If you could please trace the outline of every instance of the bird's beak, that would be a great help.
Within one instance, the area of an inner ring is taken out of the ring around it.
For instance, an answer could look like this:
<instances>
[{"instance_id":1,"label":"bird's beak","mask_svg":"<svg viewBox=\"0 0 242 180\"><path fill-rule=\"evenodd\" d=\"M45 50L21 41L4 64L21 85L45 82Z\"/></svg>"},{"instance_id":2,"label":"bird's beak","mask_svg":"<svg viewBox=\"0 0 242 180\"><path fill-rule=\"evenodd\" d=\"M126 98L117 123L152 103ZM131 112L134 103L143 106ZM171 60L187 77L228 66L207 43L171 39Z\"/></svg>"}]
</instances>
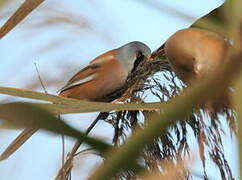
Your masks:
<instances>
[{"instance_id":1,"label":"bird's beak","mask_svg":"<svg viewBox=\"0 0 242 180\"><path fill-rule=\"evenodd\" d=\"M153 61L153 57L149 56L149 58L148 56L146 61L149 63Z\"/></svg>"}]
</instances>

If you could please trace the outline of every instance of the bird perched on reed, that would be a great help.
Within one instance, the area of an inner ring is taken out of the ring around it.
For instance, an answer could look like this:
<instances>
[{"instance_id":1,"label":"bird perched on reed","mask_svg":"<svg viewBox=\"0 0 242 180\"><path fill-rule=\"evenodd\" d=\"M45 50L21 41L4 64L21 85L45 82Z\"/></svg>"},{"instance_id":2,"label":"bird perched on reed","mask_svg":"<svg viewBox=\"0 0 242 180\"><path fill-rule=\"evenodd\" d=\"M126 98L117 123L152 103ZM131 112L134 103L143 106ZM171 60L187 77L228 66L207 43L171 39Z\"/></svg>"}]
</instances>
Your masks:
<instances>
[{"instance_id":1,"label":"bird perched on reed","mask_svg":"<svg viewBox=\"0 0 242 180\"><path fill-rule=\"evenodd\" d=\"M111 50L97 57L91 61L89 65L81 70L72 77L67 83L64 87L59 90L59 96L69 98L91 101L96 101L119 89L124 85L127 78L130 73L135 70L142 61L150 58L151 52L150 48L142 42L135 41L124 45L116 49ZM33 128L28 128L23 131L8 147L2 154L0 157L0 161L6 159L13 153L34 133L39 129Z\"/></svg>"},{"instance_id":2,"label":"bird perched on reed","mask_svg":"<svg viewBox=\"0 0 242 180\"><path fill-rule=\"evenodd\" d=\"M215 33L207 30L195 28L189 28L180 30L172 35L165 43L165 53L174 72L186 85L191 86L195 83L199 83L199 81L207 78L213 73L224 67L226 64L228 50L230 46L229 42L226 39ZM231 107L230 98L230 94L229 87L221 93L221 99L211 102L207 102L204 107L212 114L223 111L223 108Z\"/></svg>"}]
</instances>

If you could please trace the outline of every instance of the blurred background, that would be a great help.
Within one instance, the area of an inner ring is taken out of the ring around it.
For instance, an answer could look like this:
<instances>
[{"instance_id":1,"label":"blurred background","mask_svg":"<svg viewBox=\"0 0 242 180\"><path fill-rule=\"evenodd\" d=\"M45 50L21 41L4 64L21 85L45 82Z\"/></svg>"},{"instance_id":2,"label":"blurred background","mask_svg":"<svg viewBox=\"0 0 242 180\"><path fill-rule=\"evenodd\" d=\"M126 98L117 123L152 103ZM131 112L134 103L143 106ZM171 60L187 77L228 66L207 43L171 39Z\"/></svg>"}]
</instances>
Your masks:
<instances>
[{"instance_id":1,"label":"blurred background","mask_svg":"<svg viewBox=\"0 0 242 180\"><path fill-rule=\"evenodd\" d=\"M42 79L48 93L55 94L57 90L63 86L70 77L83 67L89 63L89 61L106 51L120 46L131 41L137 40L146 43L153 51L162 45L168 37L178 30L189 26L195 21L223 3L221 0L197 0L195 4L192 0L173 1L165 0L100 0L62 0L61 2L56 0L46 0L23 21L0 41L0 54L1 58L0 71L0 86L12 87L29 89L43 92L34 64L37 64ZM1 179L16 180L40 179L50 180L54 178L61 166L61 137L40 131L33 136L12 156L7 160L0 163L0 167ZM95 166L103 160L94 154L82 154L75 159L72 179L86 179ZM235 178L238 178L237 157L235 138L225 131L223 140L225 145L224 151ZM62 116L67 122L84 131L95 117L96 113L91 114L77 115L68 115ZM9 0L0 5L0 25L3 25L6 21L17 9L23 1L17 0ZM110 124L100 121L91 134L99 137L109 142L112 140L113 129ZM0 130L0 154L4 150L11 141L18 135L20 131L6 130ZM217 179L218 171L211 163L207 163L208 177L212 179ZM195 158L195 162L191 166L194 172L198 174L203 174L202 165ZM1 102L6 102L20 100L20 98L16 98L0 95ZM66 153L72 148L73 140L67 138L66 143ZM197 155L197 146L193 145L194 156ZM193 141L191 138L191 145ZM200 179L196 177L193 179Z\"/></svg>"}]
</instances>

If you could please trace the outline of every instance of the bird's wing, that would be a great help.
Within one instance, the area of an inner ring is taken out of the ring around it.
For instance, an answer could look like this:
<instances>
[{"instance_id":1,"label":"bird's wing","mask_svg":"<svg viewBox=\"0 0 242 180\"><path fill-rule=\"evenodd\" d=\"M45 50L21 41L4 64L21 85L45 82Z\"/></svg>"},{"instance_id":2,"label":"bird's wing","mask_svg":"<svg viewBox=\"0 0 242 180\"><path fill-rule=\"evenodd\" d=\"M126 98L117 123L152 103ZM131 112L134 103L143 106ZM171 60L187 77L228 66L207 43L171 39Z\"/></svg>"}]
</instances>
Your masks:
<instances>
[{"instance_id":1,"label":"bird's wing","mask_svg":"<svg viewBox=\"0 0 242 180\"><path fill-rule=\"evenodd\" d=\"M77 85L80 84L90 81L95 78L95 76L98 70L101 66L101 64L113 59L115 57L111 54L113 54L113 51L110 51L96 58L92 61L91 61L89 65L81 70L73 76L63 88L58 91L64 91L64 90ZM0 156L0 161L3 160L7 159L10 156L22 145L39 129L35 128L28 128L23 131L20 134L7 148Z\"/></svg>"},{"instance_id":2,"label":"bird's wing","mask_svg":"<svg viewBox=\"0 0 242 180\"><path fill-rule=\"evenodd\" d=\"M91 64L89 65L98 65L102 64L106 62L114 59L116 54L116 50L113 50L109 51L97 57L89 63Z\"/></svg>"},{"instance_id":3,"label":"bird's wing","mask_svg":"<svg viewBox=\"0 0 242 180\"><path fill-rule=\"evenodd\" d=\"M88 82L92 80L96 77L98 67L99 68L101 67L98 65L90 65L81 70L72 77L67 83L64 87L57 91L60 92L61 92L72 87L83 84L84 83Z\"/></svg>"},{"instance_id":4,"label":"bird's wing","mask_svg":"<svg viewBox=\"0 0 242 180\"><path fill-rule=\"evenodd\" d=\"M23 144L39 129L35 128L26 128L28 129L23 130L20 134L7 148L1 155L0 157L0 161L3 160L5 160L10 156Z\"/></svg>"},{"instance_id":5,"label":"bird's wing","mask_svg":"<svg viewBox=\"0 0 242 180\"><path fill-rule=\"evenodd\" d=\"M103 65L102 64L108 61L113 60L114 56L114 52L113 51L109 51L99 56L92 61L91 61L89 65L81 70L72 77L64 87L57 91L60 92L61 92L75 86L83 84L92 80L95 79L96 76L99 68Z\"/></svg>"}]
</instances>

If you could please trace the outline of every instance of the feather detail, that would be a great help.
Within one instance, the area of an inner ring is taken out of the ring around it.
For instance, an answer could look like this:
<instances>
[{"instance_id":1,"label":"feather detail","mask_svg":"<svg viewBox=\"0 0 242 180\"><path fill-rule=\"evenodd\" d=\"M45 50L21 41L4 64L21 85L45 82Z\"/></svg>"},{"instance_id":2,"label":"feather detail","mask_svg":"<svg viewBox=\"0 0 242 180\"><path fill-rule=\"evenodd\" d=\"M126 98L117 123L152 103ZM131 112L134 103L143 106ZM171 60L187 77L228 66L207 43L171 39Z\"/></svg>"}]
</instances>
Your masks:
<instances>
[{"instance_id":1,"label":"feather detail","mask_svg":"<svg viewBox=\"0 0 242 180\"><path fill-rule=\"evenodd\" d=\"M114 59L115 50L111 50L113 51L109 51L97 57L93 60L91 61L89 65L81 70L72 77L64 87L57 91L57 92L61 92L75 86L83 84L92 80L95 79L98 69L98 68L102 67L102 64Z\"/></svg>"},{"instance_id":2,"label":"feather detail","mask_svg":"<svg viewBox=\"0 0 242 180\"><path fill-rule=\"evenodd\" d=\"M126 50L130 50L129 55L136 55L136 49L141 46L142 43L138 42L132 42L132 47L128 44L117 49L111 50L97 57L91 61L89 65L81 70L72 77L67 83L64 87L59 90L60 91L59 96L76 99L94 101L104 97L110 93L120 88L124 85L126 80L128 76L129 71L121 62L124 58L127 62L130 58L126 59L125 57L121 58L120 56L120 52L124 47ZM33 128L32 129L28 128L23 131L9 146L0 157L0 161L6 159L20 147L33 134L38 130ZM148 47L145 46L145 51L150 51ZM129 65L134 64L131 64L135 62L131 62Z\"/></svg>"},{"instance_id":3,"label":"feather detail","mask_svg":"<svg viewBox=\"0 0 242 180\"><path fill-rule=\"evenodd\" d=\"M95 79L97 73L93 74L92 74L82 79L80 79L71 83L67 83L64 87L57 91L57 92L61 92L73 87L79 85L86 83Z\"/></svg>"},{"instance_id":4,"label":"feather detail","mask_svg":"<svg viewBox=\"0 0 242 180\"><path fill-rule=\"evenodd\" d=\"M90 62L90 64L91 66L96 65L100 65L108 61L115 59L115 57L117 53L116 51L118 50L115 49L107 52L106 52L103 54L97 57Z\"/></svg>"}]
</instances>

